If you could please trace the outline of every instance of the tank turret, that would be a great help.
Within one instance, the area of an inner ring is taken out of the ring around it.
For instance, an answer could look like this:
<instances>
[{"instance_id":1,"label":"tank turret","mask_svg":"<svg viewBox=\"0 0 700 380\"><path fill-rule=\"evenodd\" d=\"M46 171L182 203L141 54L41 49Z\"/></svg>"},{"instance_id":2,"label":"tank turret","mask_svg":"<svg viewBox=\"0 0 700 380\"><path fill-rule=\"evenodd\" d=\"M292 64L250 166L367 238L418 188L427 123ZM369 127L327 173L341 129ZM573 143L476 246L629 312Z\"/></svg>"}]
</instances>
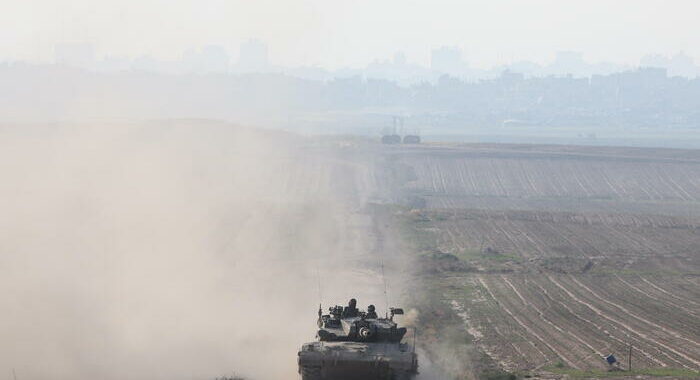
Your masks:
<instances>
[{"instance_id":1,"label":"tank turret","mask_svg":"<svg viewBox=\"0 0 700 380\"><path fill-rule=\"evenodd\" d=\"M299 354L299 372L304 380L341 379L390 380L404 380L412 378L417 372L418 363L414 345L401 342L407 333L406 327L398 327L393 316L404 314L401 308L391 308L387 317L383 318L378 317L375 307L371 304L365 312L357 308L355 299L351 299L347 307L335 306L329 308L329 313L324 315L320 306L318 314L316 341L304 344Z\"/></svg>"}]
</instances>

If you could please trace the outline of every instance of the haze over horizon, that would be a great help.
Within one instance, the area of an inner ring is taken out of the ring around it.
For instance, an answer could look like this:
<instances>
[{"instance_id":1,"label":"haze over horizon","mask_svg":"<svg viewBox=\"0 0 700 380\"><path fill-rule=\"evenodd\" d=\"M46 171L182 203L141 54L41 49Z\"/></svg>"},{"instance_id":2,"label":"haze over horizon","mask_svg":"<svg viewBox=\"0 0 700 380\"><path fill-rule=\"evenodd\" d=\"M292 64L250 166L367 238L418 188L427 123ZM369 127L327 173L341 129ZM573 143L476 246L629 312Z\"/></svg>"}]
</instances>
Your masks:
<instances>
[{"instance_id":1,"label":"haze over horizon","mask_svg":"<svg viewBox=\"0 0 700 380\"><path fill-rule=\"evenodd\" d=\"M0 306L0 380L381 380L654 379L700 379L700 119L700 0L0 0Z\"/></svg>"},{"instance_id":2,"label":"haze over horizon","mask_svg":"<svg viewBox=\"0 0 700 380\"><path fill-rule=\"evenodd\" d=\"M401 51L408 62L429 66L431 50L445 45L462 49L465 60L474 68L486 68L525 60L544 65L551 62L556 51L580 51L588 62L611 62L623 65L638 65L641 58L651 53L669 56L682 52L690 56L700 57L700 46L694 40L700 33L700 26L693 20L700 6L694 1L625 0L610 2L598 0L575 4L549 0L522 1L510 0L457 2L448 0L403 2L389 1L379 3L363 0L349 3L332 0L285 1L265 0L257 2L213 0L171 3L159 0L135 1L102 1L98 4L85 0L54 1L44 0L22 3L5 1L0 19L4 30L0 39L0 61L51 62L56 45L86 43L95 45L97 57L151 57L162 60L178 59L188 50L208 45L219 45L235 58L240 44L252 38L268 43L271 63L283 66L319 66L329 69L364 66L371 62L388 60Z\"/></svg>"}]
</instances>

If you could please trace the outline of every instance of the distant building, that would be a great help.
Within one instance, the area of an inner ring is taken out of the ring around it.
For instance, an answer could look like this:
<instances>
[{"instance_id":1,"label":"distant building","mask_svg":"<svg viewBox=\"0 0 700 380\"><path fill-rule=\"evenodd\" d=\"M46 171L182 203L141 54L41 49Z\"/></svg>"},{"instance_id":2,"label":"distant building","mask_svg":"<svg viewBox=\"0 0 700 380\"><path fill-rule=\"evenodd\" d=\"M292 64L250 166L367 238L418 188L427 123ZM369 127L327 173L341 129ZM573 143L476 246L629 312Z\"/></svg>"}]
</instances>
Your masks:
<instances>
[{"instance_id":1,"label":"distant building","mask_svg":"<svg viewBox=\"0 0 700 380\"><path fill-rule=\"evenodd\" d=\"M87 69L93 69L95 62L95 50L93 45L88 43L73 43L69 44L59 44L54 47L54 55L55 63L72 67Z\"/></svg>"},{"instance_id":2,"label":"distant building","mask_svg":"<svg viewBox=\"0 0 700 380\"><path fill-rule=\"evenodd\" d=\"M149 72L158 72L160 67L159 62L155 59L149 55L144 55L137 58L133 60L131 68L136 71Z\"/></svg>"},{"instance_id":3,"label":"distant building","mask_svg":"<svg viewBox=\"0 0 700 380\"><path fill-rule=\"evenodd\" d=\"M407 63L407 59L404 53L400 51L394 54L393 59L393 64L396 66L405 66Z\"/></svg>"},{"instance_id":4,"label":"distant building","mask_svg":"<svg viewBox=\"0 0 700 380\"><path fill-rule=\"evenodd\" d=\"M268 54L268 48L266 44L257 40L250 40L240 45L240 55L237 67L237 71L246 73L267 71L269 67Z\"/></svg>"},{"instance_id":5,"label":"distant building","mask_svg":"<svg viewBox=\"0 0 700 380\"><path fill-rule=\"evenodd\" d=\"M110 72L129 71L132 67L132 61L130 58L121 56L106 56L104 59L97 63L97 70Z\"/></svg>"},{"instance_id":6,"label":"distant building","mask_svg":"<svg viewBox=\"0 0 700 380\"><path fill-rule=\"evenodd\" d=\"M561 51L556 53L556 57L554 62L549 68L551 74L560 75L566 75L570 74L574 76L589 76L591 69L588 64L584 61L582 52Z\"/></svg>"},{"instance_id":7,"label":"distant building","mask_svg":"<svg viewBox=\"0 0 700 380\"><path fill-rule=\"evenodd\" d=\"M455 75L460 74L464 69L465 65L462 59L460 48L443 46L437 49L433 49L431 53L431 69L438 72Z\"/></svg>"},{"instance_id":8,"label":"distant building","mask_svg":"<svg viewBox=\"0 0 700 380\"><path fill-rule=\"evenodd\" d=\"M183 56L183 63L187 72L206 73L224 73L228 72L229 64L229 55L223 47L215 45L209 45L199 50L188 50Z\"/></svg>"},{"instance_id":9,"label":"distant building","mask_svg":"<svg viewBox=\"0 0 700 380\"><path fill-rule=\"evenodd\" d=\"M681 76L690 78L694 78L700 75L700 67L696 66L693 58L681 52L670 58L659 54L644 56L640 62L642 67L650 67L663 68L667 69L670 76Z\"/></svg>"},{"instance_id":10,"label":"distant building","mask_svg":"<svg viewBox=\"0 0 700 380\"><path fill-rule=\"evenodd\" d=\"M501 74L500 79L502 83L506 83L510 84L520 82L524 80L525 78L524 74L522 73L517 72L513 72L509 70L504 70Z\"/></svg>"}]
</instances>

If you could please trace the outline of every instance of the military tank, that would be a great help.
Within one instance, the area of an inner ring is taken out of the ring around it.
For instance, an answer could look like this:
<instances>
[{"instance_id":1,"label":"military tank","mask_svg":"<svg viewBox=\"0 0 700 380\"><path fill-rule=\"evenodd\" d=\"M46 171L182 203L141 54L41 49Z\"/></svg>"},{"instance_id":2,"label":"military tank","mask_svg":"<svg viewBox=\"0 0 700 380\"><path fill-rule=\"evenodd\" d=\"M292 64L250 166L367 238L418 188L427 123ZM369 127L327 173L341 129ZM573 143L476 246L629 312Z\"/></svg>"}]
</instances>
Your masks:
<instances>
[{"instance_id":1,"label":"military tank","mask_svg":"<svg viewBox=\"0 0 700 380\"><path fill-rule=\"evenodd\" d=\"M323 315L321 306L318 312L318 329L316 341L304 344L298 354L299 373L303 380L405 380L412 379L418 372L418 363L415 351L415 334L413 344L403 343L402 341L407 332L406 328L397 326L393 316L404 314L401 308L390 308L390 313L383 318L378 317L374 306L370 305L365 313L356 307L356 299L351 299L347 307L337 306L329 308L329 314Z\"/></svg>"}]
</instances>

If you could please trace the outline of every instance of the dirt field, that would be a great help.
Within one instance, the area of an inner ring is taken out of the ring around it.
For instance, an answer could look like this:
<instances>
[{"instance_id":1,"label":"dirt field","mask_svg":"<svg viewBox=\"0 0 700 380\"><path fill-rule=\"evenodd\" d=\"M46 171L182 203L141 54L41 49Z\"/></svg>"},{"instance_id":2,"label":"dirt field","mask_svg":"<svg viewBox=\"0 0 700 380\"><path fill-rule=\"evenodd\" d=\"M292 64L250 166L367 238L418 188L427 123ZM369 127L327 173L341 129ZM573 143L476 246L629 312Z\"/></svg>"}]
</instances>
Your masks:
<instances>
[{"instance_id":1,"label":"dirt field","mask_svg":"<svg viewBox=\"0 0 700 380\"><path fill-rule=\"evenodd\" d=\"M398 170L404 170L401 197L406 207L395 214L408 247L417 253L421 264L418 276L441 302L430 307L451 309L468 334L462 344L474 346L493 361L492 368L518 373L597 377L609 367L601 357L613 353L626 369L630 344L632 348L632 366L640 375L699 376L700 364L700 163L700 152L676 150L493 145L419 147L387 150L388 161ZM462 376L475 377L478 371Z\"/></svg>"},{"instance_id":2,"label":"dirt field","mask_svg":"<svg viewBox=\"0 0 700 380\"><path fill-rule=\"evenodd\" d=\"M180 122L141 126L0 128L0 170L7 185L1 189L2 300L11 311L1 329L0 364L18 370L18 378L209 379L235 371L251 379L295 379L297 347L313 338L318 301L325 307L357 296L360 303L386 307L385 283L393 306L404 306L409 313L399 322L419 328L422 380L506 378L512 373L550 378L607 376L601 355L614 354L626 365L628 348L632 344L634 376L663 375L697 377L700 361L700 151L496 145L389 147L353 138L312 138L205 123ZM152 363L173 363L156 374Z\"/></svg>"},{"instance_id":3,"label":"dirt field","mask_svg":"<svg viewBox=\"0 0 700 380\"><path fill-rule=\"evenodd\" d=\"M586 148L531 147L476 145L459 148L453 147L429 148L395 152L396 160L410 167L416 180L406 185L411 191L424 197L428 208L469 208L539 210L590 212L594 211L668 214L689 217L688 203L694 205L696 217L700 217L698 206L700 190L700 155L693 151Z\"/></svg>"}]
</instances>

